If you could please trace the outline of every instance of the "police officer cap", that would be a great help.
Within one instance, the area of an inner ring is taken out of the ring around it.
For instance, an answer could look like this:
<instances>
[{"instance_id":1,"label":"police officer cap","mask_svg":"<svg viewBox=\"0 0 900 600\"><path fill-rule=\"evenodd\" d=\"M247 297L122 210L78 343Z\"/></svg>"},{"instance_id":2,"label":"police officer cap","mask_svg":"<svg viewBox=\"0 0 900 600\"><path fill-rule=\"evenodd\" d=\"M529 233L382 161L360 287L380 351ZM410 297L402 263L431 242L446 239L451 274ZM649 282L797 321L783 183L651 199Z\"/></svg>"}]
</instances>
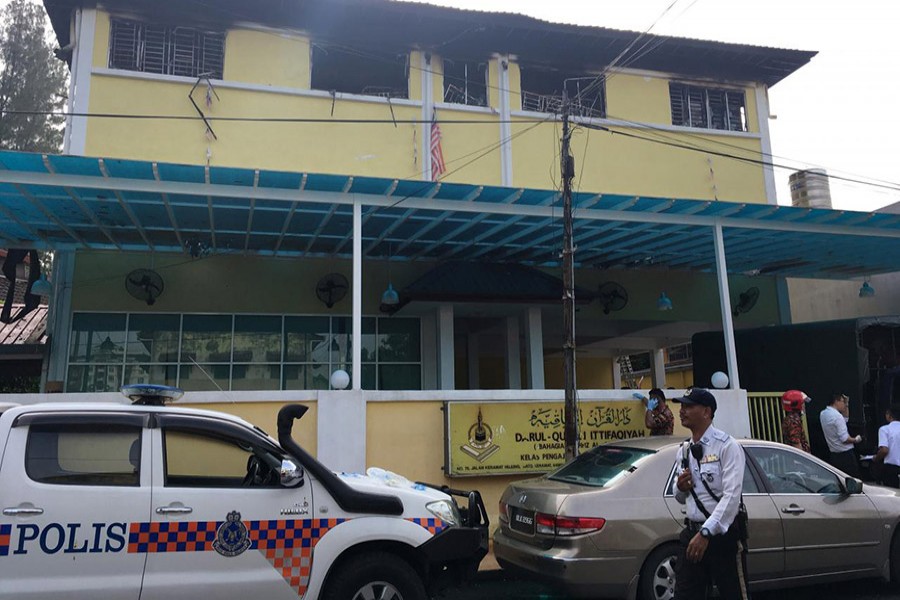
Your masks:
<instances>
[{"instance_id":1,"label":"police officer cap","mask_svg":"<svg viewBox=\"0 0 900 600\"><path fill-rule=\"evenodd\" d=\"M685 404L695 404L710 407L714 413L717 408L717 403L715 398L708 390L701 388L691 388L686 395L678 399L673 399L674 402Z\"/></svg>"}]
</instances>

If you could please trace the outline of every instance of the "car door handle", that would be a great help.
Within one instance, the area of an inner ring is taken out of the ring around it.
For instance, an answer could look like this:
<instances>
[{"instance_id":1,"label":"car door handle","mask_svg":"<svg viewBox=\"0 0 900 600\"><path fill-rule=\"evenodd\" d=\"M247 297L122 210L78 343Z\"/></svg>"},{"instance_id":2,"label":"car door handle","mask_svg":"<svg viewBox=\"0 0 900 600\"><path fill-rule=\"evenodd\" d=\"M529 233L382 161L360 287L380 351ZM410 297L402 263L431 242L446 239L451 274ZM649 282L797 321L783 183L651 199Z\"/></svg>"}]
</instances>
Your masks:
<instances>
[{"instance_id":1,"label":"car door handle","mask_svg":"<svg viewBox=\"0 0 900 600\"><path fill-rule=\"evenodd\" d=\"M168 506L164 507L159 507L154 511L158 514L187 514L192 513L193 508L180 506L176 507L172 506Z\"/></svg>"},{"instance_id":2,"label":"car door handle","mask_svg":"<svg viewBox=\"0 0 900 600\"><path fill-rule=\"evenodd\" d=\"M44 514L44 510L41 508L33 507L31 508L7 508L3 509L3 515L10 516L39 515Z\"/></svg>"},{"instance_id":3,"label":"car door handle","mask_svg":"<svg viewBox=\"0 0 900 600\"><path fill-rule=\"evenodd\" d=\"M801 507L794 505L786 507L782 507L781 511L784 513L793 514L801 514L805 512L805 509Z\"/></svg>"}]
</instances>

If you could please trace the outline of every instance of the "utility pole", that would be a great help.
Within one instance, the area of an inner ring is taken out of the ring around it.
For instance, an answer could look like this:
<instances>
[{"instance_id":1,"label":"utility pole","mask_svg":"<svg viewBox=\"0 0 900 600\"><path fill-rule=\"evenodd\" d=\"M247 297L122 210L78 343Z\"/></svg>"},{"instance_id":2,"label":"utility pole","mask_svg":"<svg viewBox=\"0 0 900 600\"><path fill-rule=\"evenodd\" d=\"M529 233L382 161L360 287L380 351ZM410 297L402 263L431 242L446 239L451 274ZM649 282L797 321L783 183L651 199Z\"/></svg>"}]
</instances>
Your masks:
<instances>
[{"instance_id":1,"label":"utility pole","mask_svg":"<svg viewBox=\"0 0 900 600\"><path fill-rule=\"evenodd\" d=\"M566 337L563 348L564 356L564 383L565 387L564 428L565 458L567 462L579 455L579 429L576 390L575 349L575 309L573 225L571 183L575 173L574 160L570 153L570 140L571 136L569 120L570 105L565 90L563 96L561 156L561 168L564 211L564 235L562 255L564 291L563 296L564 325Z\"/></svg>"}]
</instances>

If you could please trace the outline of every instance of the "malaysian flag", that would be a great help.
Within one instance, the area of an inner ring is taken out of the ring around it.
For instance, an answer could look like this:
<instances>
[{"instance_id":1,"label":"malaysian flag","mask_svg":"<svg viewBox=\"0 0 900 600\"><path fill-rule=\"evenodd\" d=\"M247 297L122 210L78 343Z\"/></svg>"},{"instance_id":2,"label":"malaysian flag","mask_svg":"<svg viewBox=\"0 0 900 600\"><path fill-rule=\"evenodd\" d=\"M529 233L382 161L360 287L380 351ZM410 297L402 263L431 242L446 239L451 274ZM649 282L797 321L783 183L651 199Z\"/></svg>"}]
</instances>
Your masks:
<instances>
[{"instance_id":1,"label":"malaysian flag","mask_svg":"<svg viewBox=\"0 0 900 600\"><path fill-rule=\"evenodd\" d=\"M433 181L437 181L446 171L441 144L441 130L436 118L436 111L434 111L431 126L431 175Z\"/></svg>"}]
</instances>

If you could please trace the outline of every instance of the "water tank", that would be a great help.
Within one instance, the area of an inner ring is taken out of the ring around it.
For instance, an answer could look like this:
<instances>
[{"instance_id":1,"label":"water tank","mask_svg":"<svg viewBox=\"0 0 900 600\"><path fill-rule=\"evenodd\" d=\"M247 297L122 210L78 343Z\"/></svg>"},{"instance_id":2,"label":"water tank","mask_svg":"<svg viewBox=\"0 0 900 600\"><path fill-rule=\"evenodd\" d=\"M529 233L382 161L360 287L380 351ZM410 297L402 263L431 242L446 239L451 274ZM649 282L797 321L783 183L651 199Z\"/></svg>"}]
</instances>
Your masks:
<instances>
[{"instance_id":1,"label":"water tank","mask_svg":"<svg viewBox=\"0 0 900 600\"><path fill-rule=\"evenodd\" d=\"M789 180L792 204L795 207L832 209L828 175L824 169L810 169L798 171L790 175Z\"/></svg>"}]
</instances>

